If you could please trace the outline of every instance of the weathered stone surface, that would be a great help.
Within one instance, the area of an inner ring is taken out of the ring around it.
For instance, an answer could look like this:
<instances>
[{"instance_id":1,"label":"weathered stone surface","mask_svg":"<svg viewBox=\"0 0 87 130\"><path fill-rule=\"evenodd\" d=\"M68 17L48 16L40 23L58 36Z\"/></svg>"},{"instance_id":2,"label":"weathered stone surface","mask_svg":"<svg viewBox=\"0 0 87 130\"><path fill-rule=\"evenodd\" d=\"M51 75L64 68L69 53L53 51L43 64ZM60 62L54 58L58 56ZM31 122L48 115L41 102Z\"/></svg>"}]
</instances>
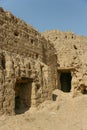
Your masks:
<instances>
[{"instance_id":1,"label":"weathered stone surface","mask_svg":"<svg viewBox=\"0 0 87 130\"><path fill-rule=\"evenodd\" d=\"M69 72L67 71L71 72L72 77L71 86L71 92L72 90L74 97L77 93L78 95L78 92L82 92L82 94L87 87L86 80L87 74L86 76L87 68L87 63L86 59L87 55L87 38L82 36L76 36L74 33L70 32L63 32L56 30L52 30L54 31L48 31L43 33L43 35L44 35L46 39L50 41L53 46L54 44L54 46L56 50L57 60L57 64L58 64L57 66L59 74L58 75L59 80L60 78L60 73L64 71L65 72ZM59 84L60 80L58 83L59 87L60 86Z\"/></svg>"},{"instance_id":2,"label":"weathered stone surface","mask_svg":"<svg viewBox=\"0 0 87 130\"><path fill-rule=\"evenodd\" d=\"M54 89L55 84L54 83L54 87L52 83L49 84L49 81L56 79L54 78L56 77L50 78L49 73L52 75L50 71L52 67L51 66L49 62L49 58L51 54L55 58L54 54L55 50L51 44L37 31L31 26L26 24L25 22L17 18L7 11L4 11L1 7L0 10L0 113L5 114L11 115L19 111L20 114L25 109L29 109L29 107L35 107L39 105L40 103L49 98L51 98L51 90L48 88L50 87ZM56 60L55 63L53 64L56 64ZM53 67L56 68L56 66ZM20 108L20 110L17 109Z\"/></svg>"},{"instance_id":3,"label":"weathered stone surface","mask_svg":"<svg viewBox=\"0 0 87 130\"><path fill-rule=\"evenodd\" d=\"M87 63L86 58L87 54L86 49L87 51L87 38L81 36L77 36L72 33L73 32L50 31L44 32L46 33L41 34L31 26L26 24L25 22L17 18L7 11L4 11L1 7L0 9L0 114L4 114L13 115L16 113L22 113L29 109L31 107L37 107L39 104L48 99L51 99L53 90L58 89L65 90L69 92L70 90L73 94L73 96L77 95L79 93L84 93L85 90L86 92L87 86Z\"/></svg>"}]
</instances>

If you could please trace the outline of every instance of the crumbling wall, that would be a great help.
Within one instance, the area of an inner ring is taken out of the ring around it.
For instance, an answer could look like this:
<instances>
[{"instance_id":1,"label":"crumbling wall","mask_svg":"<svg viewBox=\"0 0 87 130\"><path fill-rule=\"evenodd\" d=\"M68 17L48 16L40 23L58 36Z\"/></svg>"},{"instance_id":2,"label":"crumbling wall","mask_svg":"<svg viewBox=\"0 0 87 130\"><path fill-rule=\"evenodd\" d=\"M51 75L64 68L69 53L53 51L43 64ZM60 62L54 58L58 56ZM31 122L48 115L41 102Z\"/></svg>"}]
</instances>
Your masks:
<instances>
[{"instance_id":1,"label":"crumbling wall","mask_svg":"<svg viewBox=\"0 0 87 130\"><path fill-rule=\"evenodd\" d=\"M87 38L82 36L76 36L74 33L70 32L63 32L55 30L51 31L48 31L42 34L44 35L46 39L50 40L51 44L54 45L55 48L57 53L56 52L57 56L57 69L63 71L61 70L65 71L69 70L71 72L72 78L72 85L71 92L72 92L74 96L80 93L82 93L87 89L87 85L86 80L87 76L86 71L87 73L87 65L86 60L87 54L86 50L87 52ZM59 77L58 78L58 80L60 80ZM61 75L57 75L59 76Z\"/></svg>"},{"instance_id":2,"label":"crumbling wall","mask_svg":"<svg viewBox=\"0 0 87 130\"><path fill-rule=\"evenodd\" d=\"M40 58L38 59L42 60L43 56L42 51L42 44L41 44L44 40L45 39L41 37L40 33L37 32L34 28L29 25L28 25L23 21L17 18L10 13L6 11L3 10L3 12L0 12L0 48L2 48L4 50L14 53L22 55L23 55L25 58L27 54L28 56L33 58L34 59Z\"/></svg>"},{"instance_id":3,"label":"crumbling wall","mask_svg":"<svg viewBox=\"0 0 87 130\"><path fill-rule=\"evenodd\" d=\"M49 59L48 66L49 64L48 78L48 84L49 82L48 87L48 96L50 100L52 98L52 94L53 90L57 88L57 79L58 81L57 76L57 58L55 54L50 54L49 58L47 59Z\"/></svg>"},{"instance_id":4,"label":"crumbling wall","mask_svg":"<svg viewBox=\"0 0 87 130\"><path fill-rule=\"evenodd\" d=\"M28 79L31 81L31 96L30 94L31 102L30 100L31 107L35 107L45 100L51 97L51 95L52 91L56 84L54 84L55 77L54 70L53 71L51 70L56 68L54 67L53 68L52 62L50 58L50 54L52 53L52 58L54 58L54 66L55 66L56 62L54 54L54 48L50 43L50 42L46 40L43 36L31 26L26 24L24 21L17 18L7 11L4 11L1 7L0 10L0 47L1 51L0 56L0 82L0 113L3 114L8 114L10 115L15 114L15 86L17 82L23 80L23 78ZM52 79L53 83L51 85L51 81ZM50 84L52 87L52 89L50 89ZM53 75L53 76L50 75L54 74ZM27 98L28 94L26 97Z\"/></svg>"},{"instance_id":5,"label":"crumbling wall","mask_svg":"<svg viewBox=\"0 0 87 130\"><path fill-rule=\"evenodd\" d=\"M35 107L41 103L48 96L47 94L44 99L44 95L44 87L48 85L46 77L47 69L47 65L46 65L38 59L37 61L32 59L33 58L27 57L26 58L20 55L19 55L5 51L2 51L0 57L1 55L0 62L1 60L0 73L0 106L0 110L1 114L8 114L10 115L15 114L15 86L18 81L21 81L21 78L30 79L32 79L33 82L31 84L31 90L30 94L31 100L31 107ZM2 64L3 56L4 54L5 62L5 68L3 68ZM27 87L27 86L29 83L25 85L23 85ZM29 95L26 95L26 99L28 97ZM22 88L25 89L27 89L26 88ZM44 69L41 68L43 67ZM45 70L46 68L46 72ZM27 92L25 93L27 94Z\"/></svg>"},{"instance_id":6,"label":"crumbling wall","mask_svg":"<svg viewBox=\"0 0 87 130\"><path fill-rule=\"evenodd\" d=\"M0 80L1 78L0 82L1 86L0 84L0 97L1 95L0 100L0 113L3 114L3 113L6 114L4 113L8 114L6 113L10 114L14 114L14 101L15 103L14 98L15 93L14 90L14 83L15 81L14 76L12 63L9 56L7 56L7 54L1 50L0 51L0 64L1 62L0 67ZM5 61L4 61L5 63L3 63L3 56ZM6 58L5 56L6 54ZM4 64L4 66L2 65Z\"/></svg>"}]
</instances>

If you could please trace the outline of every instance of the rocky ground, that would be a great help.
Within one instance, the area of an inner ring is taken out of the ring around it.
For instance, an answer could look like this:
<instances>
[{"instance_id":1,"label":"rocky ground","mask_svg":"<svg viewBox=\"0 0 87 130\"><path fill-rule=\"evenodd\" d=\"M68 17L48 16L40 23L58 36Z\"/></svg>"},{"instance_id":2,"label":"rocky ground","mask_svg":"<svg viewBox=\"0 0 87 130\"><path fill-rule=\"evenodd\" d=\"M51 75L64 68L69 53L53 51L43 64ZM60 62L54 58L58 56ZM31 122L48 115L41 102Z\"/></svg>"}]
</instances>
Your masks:
<instances>
[{"instance_id":1,"label":"rocky ground","mask_svg":"<svg viewBox=\"0 0 87 130\"><path fill-rule=\"evenodd\" d=\"M30 110L23 114L14 116L1 116L0 119L0 130L87 130L87 95L81 95L77 97L73 98L72 97L70 93L65 93L61 92L56 101L46 101L37 108L37 110L33 108L30 109Z\"/></svg>"}]
</instances>

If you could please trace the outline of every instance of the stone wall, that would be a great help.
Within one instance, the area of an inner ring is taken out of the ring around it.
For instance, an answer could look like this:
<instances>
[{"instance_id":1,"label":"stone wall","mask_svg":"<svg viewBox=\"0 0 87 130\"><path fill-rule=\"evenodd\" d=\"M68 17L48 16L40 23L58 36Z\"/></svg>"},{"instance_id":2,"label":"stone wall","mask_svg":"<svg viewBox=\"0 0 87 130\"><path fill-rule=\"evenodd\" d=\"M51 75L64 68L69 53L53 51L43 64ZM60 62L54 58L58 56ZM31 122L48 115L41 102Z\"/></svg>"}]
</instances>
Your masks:
<instances>
[{"instance_id":1,"label":"stone wall","mask_svg":"<svg viewBox=\"0 0 87 130\"><path fill-rule=\"evenodd\" d=\"M53 64L51 67L49 63L49 66L39 60L40 59L34 60L33 58L29 57L25 57L21 55L9 52L2 50L1 52L1 56L0 61L1 59L0 76L0 85L1 83L0 88L0 107L1 113L10 114L10 115L15 113L15 91L16 83L22 83L23 78L27 79L31 79L32 81L28 83L32 86L30 95L31 101L31 107L35 107L37 106L45 100L50 98L53 89L49 88L52 86L54 89L55 87L55 83L54 86L51 80L55 81L55 77L53 75L53 80L51 76L51 75L55 73L51 72L53 68ZM48 57L47 60L47 64L49 60L49 58ZM24 94L24 90L22 92L22 96ZM27 85L23 85L26 87L24 89L26 89ZM56 63L56 61L53 62L55 63L54 66ZM27 98L28 95L26 95ZM27 94L27 90L26 93ZM49 93L50 91L50 95ZM22 87L21 89L22 90Z\"/></svg>"},{"instance_id":2,"label":"stone wall","mask_svg":"<svg viewBox=\"0 0 87 130\"><path fill-rule=\"evenodd\" d=\"M37 106L45 100L51 98L51 94L53 89L54 89L56 84L54 83L56 77L55 73L56 61L55 51L54 47L50 43L50 42L46 40L43 36L31 26L26 24L25 22L19 19L14 16L9 12L5 11L1 8L0 9L0 85L0 113L2 114L6 114L10 115L15 114L15 107L17 106L16 101L17 98L20 98L20 102L24 102L24 104L29 106L30 107L35 107ZM28 100L28 95L30 99L29 104L30 105L27 104ZM52 65L52 60L54 60L54 62ZM16 90L14 89L18 89L18 91ZM26 92L26 96L25 98L25 94ZM32 87L31 88L31 89L28 88ZM50 57L51 54L51 59Z\"/></svg>"},{"instance_id":3,"label":"stone wall","mask_svg":"<svg viewBox=\"0 0 87 130\"><path fill-rule=\"evenodd\" d=\"M55 49L56 49L57 61L58 78L58 86L59 84L58 88L60 88L59 82L60 78L60 72L61 72L65 71L64 72L68 71L71 72L72 78L71 84L72 84L71 88L71 92L72 92L74 96L80 93L84 93L84 92L87 88L87 81L86 83L87 75L87 59L86 61L87 53L87 38L82 36L76 36L74 33L70 32L63 32L55 30L52 31L47 31L43 33L43 37L44 35L47 40L50 40L51 44L54 45Z\"/></svg>"},{"instance_id":4,"label":"stone wall","mask_svg":"<svg viewBox=\"0 0 87 130\"><path fill-rule=\"evenodd\" d=\"M71 83L71 90L69 90L73 93L73 97L80 93L84 93L85 90L87 90L87 63L86 59L87 55L87 38L82 36L76 36L74 33L70 32L63 32L55 30L51 31L48 31L42 34L41 34L31 26L25 23L24 21L17 18L7 11L4 11L1 7L0 10L0 114L4 114L13 115L17 112L16 111L15 109L19 107L18 103L20 104L21 108L26 106L26 109L30 107L36 107L41 103L46 100L52 98L52 93L54 89L61 89L60 77L61 73L69 72L72 78ZM20 112L18 113L21 113L21 109Z\"/></svg>"}]
</instances>

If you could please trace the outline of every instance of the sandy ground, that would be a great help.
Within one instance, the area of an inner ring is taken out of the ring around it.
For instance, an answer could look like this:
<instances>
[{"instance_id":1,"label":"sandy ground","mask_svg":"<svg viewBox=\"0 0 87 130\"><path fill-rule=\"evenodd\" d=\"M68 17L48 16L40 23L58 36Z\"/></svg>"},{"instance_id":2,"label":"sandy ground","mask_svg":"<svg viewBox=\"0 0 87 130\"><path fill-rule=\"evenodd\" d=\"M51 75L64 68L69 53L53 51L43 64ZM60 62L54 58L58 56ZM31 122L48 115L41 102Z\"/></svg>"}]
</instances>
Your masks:
<instances>
[{"instance_id":1,"label":"sandy ground","mask_svg":"<svg viewBox=\"0 0 87 130\"><path fill-rule=\"evenodd\" d=\"M60 94L56 101L46 101L37 108L37 110L33 108L32 108L28 111L23 114L18 115L14 116L1 116L0 119L0 130L87 130L87 95L77 96L79 97L72 98L70 94L66 94L64 93Z\"/></svg>"}]
</instances>

